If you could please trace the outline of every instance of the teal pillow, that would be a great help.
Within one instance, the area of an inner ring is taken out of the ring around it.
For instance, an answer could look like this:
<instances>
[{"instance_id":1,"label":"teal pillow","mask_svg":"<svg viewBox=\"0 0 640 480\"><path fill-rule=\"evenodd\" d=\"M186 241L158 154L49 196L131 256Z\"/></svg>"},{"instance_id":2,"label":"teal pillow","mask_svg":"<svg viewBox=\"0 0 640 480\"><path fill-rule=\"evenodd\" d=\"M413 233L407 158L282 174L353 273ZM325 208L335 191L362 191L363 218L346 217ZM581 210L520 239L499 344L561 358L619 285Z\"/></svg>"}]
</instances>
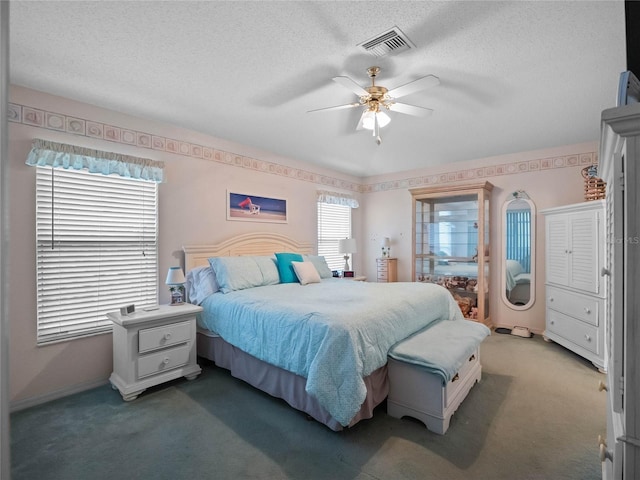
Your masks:
<instances>
[{"instance_id":1,"label":"teal pillow","mask_svg":"<svg viewBox=\"0 0 640 480\"><path fill-rule=\"evenodd\" d=\"M291 263L293 261L302 262L303 258L301 254L291 253L282 252L280 253L275 253L277 261L277 265L281 283L294 283L298 282L298 279Z\"/></svg>"}]
</instances>

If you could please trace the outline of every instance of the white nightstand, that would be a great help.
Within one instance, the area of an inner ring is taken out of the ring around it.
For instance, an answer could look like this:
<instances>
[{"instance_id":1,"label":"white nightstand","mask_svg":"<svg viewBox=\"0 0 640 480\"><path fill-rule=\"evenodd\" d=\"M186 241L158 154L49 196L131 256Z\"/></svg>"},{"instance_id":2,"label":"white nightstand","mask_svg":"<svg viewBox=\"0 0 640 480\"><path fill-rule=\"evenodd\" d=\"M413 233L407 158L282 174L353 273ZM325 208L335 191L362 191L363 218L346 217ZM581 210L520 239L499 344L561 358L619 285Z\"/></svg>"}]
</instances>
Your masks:
<instances>
[{"instance_id":1,"label":"white nightstand","mask_svg":"<svg viewBox=\"0 0 640 480\"><path fill-rule=\"evenodd\" d=\"M187 304L177 306L161 305L158 309L149 311L141 310L124 317L117 312L106 314L113 322L113 372L109 379L113 389L118 389L125 401L132 401L147 388L184 376L189 380L193 380L202 372L196 361L196 315L203 307Z\"/></svg>"},{"instance_id":2,"label":"white nightstand","mask_svg":"<svg viewBox=\"0 0 640 480\"><path fill-rule=\"evenodd\" d=\"M343 277L343 279L347 280L358 281L362 281L362 282L366 281L366 276L356 276L354 277Z\"/></svg>"}]
</instances>

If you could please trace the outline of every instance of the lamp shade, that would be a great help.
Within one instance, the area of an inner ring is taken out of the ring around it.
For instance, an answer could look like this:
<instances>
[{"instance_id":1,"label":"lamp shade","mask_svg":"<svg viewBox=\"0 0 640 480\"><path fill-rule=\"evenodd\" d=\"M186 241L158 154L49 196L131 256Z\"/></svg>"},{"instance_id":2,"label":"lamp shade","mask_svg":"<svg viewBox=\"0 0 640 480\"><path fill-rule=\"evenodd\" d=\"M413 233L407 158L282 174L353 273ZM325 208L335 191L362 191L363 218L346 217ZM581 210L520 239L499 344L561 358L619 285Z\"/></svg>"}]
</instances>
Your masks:
<instances>
[{"instance_id":1,"label":"lamp shade","mask_svg":"<svg viewBox=\"0 0 640 480\"><path fill-rule=\"evenodd\" d=\"M380 128L384 127L389 123L391 119L386 113L382 112L377 112L370 110L363 115L362 120L362 128L370 130L374 130L374 119L377 115L378 124Z\"/></svg>"},{"instance_id":2,"label":"lamp shade","mask_svg":"<svg viewBox=\"0 0 640 480\"><path fill-rule=\"evenodd\" d=\"M166 285L181 285L185 283L185 277L180 267L170 267L166 279Z\"/></svg>"},{"instance_id":3,"label":"lamp shade","mask_svg":"<svg viewBox=\"0 0 640 480\"><path fill-rule=\"evenodd\" d=\"M348 238L344 239L340 239L339 241L338 248L339 253L357 253L356 240L352 238Z\"/></svg>"},{"instance_id":4,"label":"lamp shade","mask_svg":"<svg viewBox=\"0 0 640 480\"><path fill-rule=\"evenodd\" d=\"M391 241L389 237L384 237L382 243L382 247L390 247L391 243Z\"/></svg>"}]
</instances>

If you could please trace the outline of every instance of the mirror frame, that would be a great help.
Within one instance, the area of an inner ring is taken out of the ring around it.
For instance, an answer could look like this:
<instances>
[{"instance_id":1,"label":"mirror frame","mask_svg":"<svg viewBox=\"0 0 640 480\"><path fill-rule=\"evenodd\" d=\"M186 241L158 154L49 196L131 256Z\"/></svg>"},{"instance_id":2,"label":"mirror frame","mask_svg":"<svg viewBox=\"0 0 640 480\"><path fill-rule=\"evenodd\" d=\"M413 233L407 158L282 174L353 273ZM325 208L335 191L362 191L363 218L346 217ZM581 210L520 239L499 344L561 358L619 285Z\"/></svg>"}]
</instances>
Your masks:
<instances>
[{"instance_id":1,"label":"mirror frame","mask_svg":"<svg viewBox=\"0 0 640 480\"><path fill-rule=\"evenodd\" d=\"M519 311L523 311L532 307L535 302L536 278L535 272L536 270L536 257L535 253L536 247L536 223L537 221L535 205L525 192L518 191L506 200L502 207L502 230L501 269L501 297L503 301L509 308ZM510 302L506 294L506 236L506 215L509 205L515 201L524 201L529 205L531 212L531 248L530 257L531 261L530 284L530 295L529 302L524 305L515 305Z\"/></svg>"}]
</instances>

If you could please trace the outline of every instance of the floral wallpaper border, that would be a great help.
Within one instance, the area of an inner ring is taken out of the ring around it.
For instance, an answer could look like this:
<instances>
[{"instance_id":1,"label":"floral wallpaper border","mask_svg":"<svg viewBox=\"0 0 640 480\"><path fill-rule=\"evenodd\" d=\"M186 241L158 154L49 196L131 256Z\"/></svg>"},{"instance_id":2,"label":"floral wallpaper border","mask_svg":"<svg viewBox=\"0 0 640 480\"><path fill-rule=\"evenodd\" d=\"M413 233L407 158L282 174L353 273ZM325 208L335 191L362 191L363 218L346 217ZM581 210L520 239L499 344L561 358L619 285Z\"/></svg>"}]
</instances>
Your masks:
<instances>
[{"instance_id":1,"label":"floral wallpaper border","mask_svg":"<svg viewBox=\"0 0 640 480\"><path fill-rule=\"evenodd\" d=\"M576 166L584 166L597 163L596 152L590 152L543 159L539 159L467 169L432 175L426 175L399 180L367 184L360 184L303 170L224 151L207 146L123 128L99 122L13 103L8 104L8 121L85 137L103 139L112 142L222 163L265 173L278 175L325 186L361 193L371 193L392 190L438 185L463 181L471 181L499 175L505 175Z\"/></svg>"},{"instance_id":2,"label":"floral wallpaper border","mask_svg":"<svg viewBox=\"0 0 640 480\"><path fill-rule=\"evenodd\" d=\"M593 151L584 153L541 159L536 159L512 163L508 163L468 169L432 175L426 175L399 180L376 183L362 186L361 193L369 193L399 189L404 189L438 185L463 181L477 181L487 177L506 175L577 166L587 166L597 163L597 154Z\"/></svg>"}]
</instances>

